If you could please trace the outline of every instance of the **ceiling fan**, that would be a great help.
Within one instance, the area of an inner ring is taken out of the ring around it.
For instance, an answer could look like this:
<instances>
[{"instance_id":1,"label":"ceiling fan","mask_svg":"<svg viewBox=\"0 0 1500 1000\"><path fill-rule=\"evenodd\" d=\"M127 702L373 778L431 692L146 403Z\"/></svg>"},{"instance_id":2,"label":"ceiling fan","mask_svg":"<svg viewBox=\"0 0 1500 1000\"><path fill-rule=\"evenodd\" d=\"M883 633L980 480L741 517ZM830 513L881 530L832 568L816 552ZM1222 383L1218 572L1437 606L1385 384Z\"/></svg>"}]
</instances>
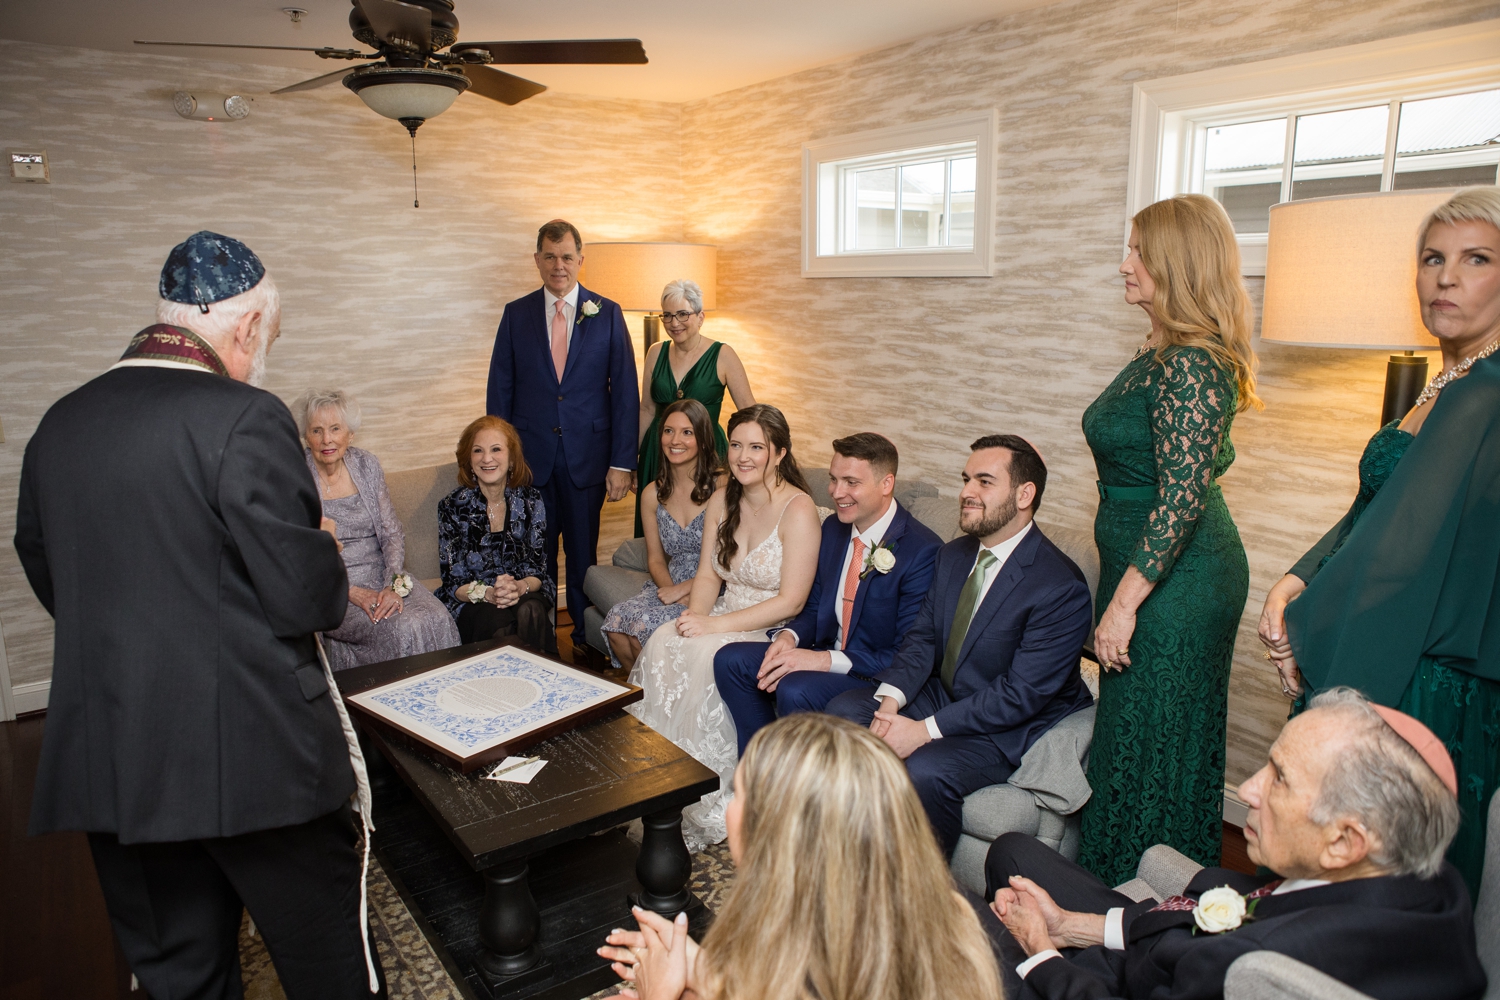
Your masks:
<instances>
[{"instance_id":1,"label":"ceiling fan","mask_svg":"<svg viewBox=\"0 0 1500 1000\"><path fill-rule=\"evenodd\" d=\"M465 90L511 106L545 91L546 86L491 67L496 64L644 64L648 61L640 39L457 42L459 25L452 0L352 0L349 21L354 39L376 50L372 53L354 49L137 40L135 44L308 51L322 58L365 62L351 70L342 69L273 91L280 94L309 90L340 80L377 114L399 121L414 136L419 125L448 109Z\"/></svg>"}]
</instances>

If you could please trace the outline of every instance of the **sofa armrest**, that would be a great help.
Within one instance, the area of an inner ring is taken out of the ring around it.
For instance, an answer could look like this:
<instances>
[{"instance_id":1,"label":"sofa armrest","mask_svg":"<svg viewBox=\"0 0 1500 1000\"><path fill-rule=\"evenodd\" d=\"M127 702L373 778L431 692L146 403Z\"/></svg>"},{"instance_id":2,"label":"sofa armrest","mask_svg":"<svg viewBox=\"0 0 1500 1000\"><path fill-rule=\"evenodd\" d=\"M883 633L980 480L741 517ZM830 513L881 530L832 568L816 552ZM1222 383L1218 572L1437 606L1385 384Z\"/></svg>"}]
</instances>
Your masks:
<instances>
[{"instance_id":1,"label":"sofa armrest","mask_svg":"<svg viewBox=\"0 0 1500 1000\"><path fill-rule=\"evenodd\" d=\"M1159 844L1148 849L1142 856L1138 865L1137 878L1150 885L1160 900L1183 894L1193 878L1203 867L1167 845Z\"/></svg>"},{"instance_id":2,"label":"sofa armrest","mask_svg":"<svg viewBox=\"0 0 1500 1000\"><path fill-rule=\"evenodd\" d=\"M1232 963L1225 978L1223 995L1226 1000L1370 1000L1369 996L1306 964L1277 952L1262 950L1243 955Z\"/></svg>"}]
</instances>

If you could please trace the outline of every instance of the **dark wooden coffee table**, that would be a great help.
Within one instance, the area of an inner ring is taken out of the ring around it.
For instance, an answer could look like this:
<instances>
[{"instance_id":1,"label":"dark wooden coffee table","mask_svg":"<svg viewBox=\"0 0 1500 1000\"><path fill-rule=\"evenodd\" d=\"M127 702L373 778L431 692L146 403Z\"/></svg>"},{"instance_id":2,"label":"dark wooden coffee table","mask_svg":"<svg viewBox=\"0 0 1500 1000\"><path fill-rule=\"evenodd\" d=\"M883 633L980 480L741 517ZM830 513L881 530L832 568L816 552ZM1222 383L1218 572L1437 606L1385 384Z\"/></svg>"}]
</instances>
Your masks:
<instances>
[{"instance_id":1,"label":"dark wooden coffee table","mask_svg":"<svg viewBox=\"0 0 1500 1000\"><path fill-rule=\"evenodd\" d=\"M701 906L686 888L692 865L681 834L681 809L719 787L719 776L630 715L621 712L556 736L524 752L549 762L528 785L487 780L488 767L467 776L386 726L352 712L367 741L390 766L390 772L371 761L376 796L374 844L385 865L456 974L470 989L492 998L577 998L615 981L606 964L593 953L611 927L628 925L630 901L669 916L686 909L702 923ZM513 643L507 638L340 671L335 677L345 696ZM637 853L615 828L639 816L644 837ZM545 898L540 909L532 891L534 883ZM433 844L441 835L453 849Z\"/></svg>"}]
</instances>

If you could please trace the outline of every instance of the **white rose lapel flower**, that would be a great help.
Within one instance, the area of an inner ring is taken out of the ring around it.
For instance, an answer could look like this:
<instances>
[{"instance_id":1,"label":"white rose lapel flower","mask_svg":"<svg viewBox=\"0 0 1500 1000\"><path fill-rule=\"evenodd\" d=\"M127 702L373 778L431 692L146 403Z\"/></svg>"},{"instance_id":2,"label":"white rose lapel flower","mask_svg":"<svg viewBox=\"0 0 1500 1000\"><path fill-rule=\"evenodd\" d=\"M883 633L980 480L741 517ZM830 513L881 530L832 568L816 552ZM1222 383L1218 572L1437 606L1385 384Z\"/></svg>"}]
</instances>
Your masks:
<instances>
[{"instance_id":1,"label":"white rose lapel flower","mask_svg":"<svg viewBox=\"0 0 1500 1000\"><path fill-rule=\"evenodd\" d=\"M399 572L393 575L391 586L392 591L399 597L404 598L410 594L413 588L414 582L412 577L407 572Z\"/></svg>"},{"instance_id":2,"label":"white rose lapel flower","mask_svg":"<svg viewBox=\"0 0 1500 1000\"><path fill-rule=\"evenodd\" d=\"M873 571L883 575L887 574L896 566L896 556L892 547L889 543L882 542L871 549L867 556L865 567L859 576L862 581Z\"/></svg>"},{"instance_id":3,"label":"white rose lapel flower","mask_svg":"<svg viewBox=\"0 0 1500 1000\"><path fill-rule=\"evenodd\" d=\"M581 323L583 318L593 317L599 313L600 309L600 303L596 300L590 300L582 303L579 309L580 316L577 322Z\"/></svg>"},{"instance_id":4,"label":"white rose lapel flower","mask_svg":"<svg viewBox=\"0 0 1500 1000\"><path fill-rule=\"evenodd\" d=\"M1215 934L1236 929L1247 919L1253 919L1254 904L1248 905L1244 896L1226 885L1203 892L1192 912L1196 927L1206 933Z\"/></svg>"}]
</instances>

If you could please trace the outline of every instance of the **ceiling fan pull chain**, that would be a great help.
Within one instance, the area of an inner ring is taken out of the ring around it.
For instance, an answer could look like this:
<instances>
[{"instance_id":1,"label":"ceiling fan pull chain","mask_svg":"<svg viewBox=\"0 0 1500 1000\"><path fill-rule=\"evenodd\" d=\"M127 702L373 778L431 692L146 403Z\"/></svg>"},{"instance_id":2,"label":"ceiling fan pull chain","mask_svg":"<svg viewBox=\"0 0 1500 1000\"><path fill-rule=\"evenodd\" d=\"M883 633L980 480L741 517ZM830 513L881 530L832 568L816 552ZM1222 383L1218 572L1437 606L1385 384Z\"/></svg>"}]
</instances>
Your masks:
<instances>
[{"instance_id":1,"label":"ceiling fan pull chain","mask_svg":"<svg viewBox=\"0 0 1500 1000\"><path fill-rule=\"evenodd\" d=\"M417 169L415 149L415 131L413 130L411 134L413 169L414 209L419 207L417 184Z\"/></svg>"}]
</instances>

